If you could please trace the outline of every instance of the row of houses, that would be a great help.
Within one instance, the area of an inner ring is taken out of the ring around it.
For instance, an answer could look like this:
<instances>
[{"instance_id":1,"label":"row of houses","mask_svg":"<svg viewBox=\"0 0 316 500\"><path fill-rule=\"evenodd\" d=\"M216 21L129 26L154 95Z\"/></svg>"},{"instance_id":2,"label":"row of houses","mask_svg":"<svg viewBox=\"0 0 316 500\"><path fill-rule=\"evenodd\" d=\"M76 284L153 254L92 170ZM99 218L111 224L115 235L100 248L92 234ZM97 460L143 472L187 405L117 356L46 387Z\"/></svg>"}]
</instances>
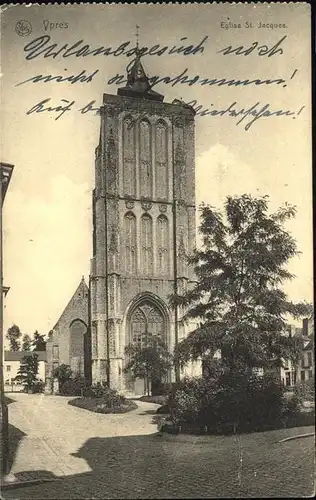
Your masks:
<instances>
[{"instance_id":1,"label":"row of houses","mask_svg":"<svg viewBox=\"0 0 316 500\"><path fill-rule=\"evenodd\" d=\"M280 375L282 384L287 387L292 387L299 383L314 379L315 375L314 365L315 367L314 350L314 321L310 319L305 318L302 323L302 327L296 327L292 325L288 325L288 332L290 335L300 337L302 340L302 348L299 359L298 364L294 365L290 360L285 360L284 366L281 370Z\"/></svg>"}]
</instances>

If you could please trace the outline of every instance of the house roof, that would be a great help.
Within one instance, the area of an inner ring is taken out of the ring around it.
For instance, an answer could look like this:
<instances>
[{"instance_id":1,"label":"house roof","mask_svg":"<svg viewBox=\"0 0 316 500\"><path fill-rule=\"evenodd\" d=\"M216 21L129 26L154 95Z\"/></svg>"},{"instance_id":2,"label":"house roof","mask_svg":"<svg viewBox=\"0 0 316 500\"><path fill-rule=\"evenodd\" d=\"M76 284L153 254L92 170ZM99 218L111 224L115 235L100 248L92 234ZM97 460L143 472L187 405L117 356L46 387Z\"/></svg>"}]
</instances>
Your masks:
<instances>
[{"instance_id":1,"label":"house roof","mask_svg":"<svg viewBox=\"0 0 316 500\"><path fill-rule=\"evenodd\" d=\"M30 356L34 353L38 355L38 361L46 361L46 351L5 351L4 354L4 360L7 361L20 361L26 356Z\"/></svg>"},{"instance_id":2,"label":"house roof","mask_svg":"<svg viewBox=\"0 0 316 500\"><path fill-rule=\"evenodd\" d=\"M77 298L80 300L88 300L84 298L87 291L89 291L89 289L85 281L84 276L82 276L82 278L76 290L63 311L58 320L53 328L54 331L57 327L59 323L69 307L72 307L73 303L73 301Z\"/></svg>"}]
</instances>

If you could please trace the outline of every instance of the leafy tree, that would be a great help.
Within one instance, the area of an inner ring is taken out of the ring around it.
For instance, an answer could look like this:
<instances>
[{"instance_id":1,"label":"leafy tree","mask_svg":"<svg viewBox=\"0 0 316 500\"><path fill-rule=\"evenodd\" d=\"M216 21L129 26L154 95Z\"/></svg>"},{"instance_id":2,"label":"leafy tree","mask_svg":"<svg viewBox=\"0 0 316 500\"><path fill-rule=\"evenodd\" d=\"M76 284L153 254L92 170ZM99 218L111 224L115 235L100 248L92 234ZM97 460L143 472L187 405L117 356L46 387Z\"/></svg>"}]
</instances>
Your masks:
<instances>
[{"instance_id":1,"label":"leafy tree","mask_svg":"<svg viewBox=\"0 0 316 500\"><path fill-rule=\"evenodd\" d=\"M33 335L32 346L34 351L46 351L46 342L44 336L37 331L35 331L35 333Z\"/></svg>"},{"instance_id":2,"label":"leafy tree","mask_svg":"<svg viewBox=\"0 0 316 500\"><path fill-rule=\"evenodd\" d=\"M304 302L303 305L306 310L305 312L304 310L304 317L305 317L309 320L315 321L314 320L314 305L311 303Z\"/></svg>"},{"instance_id":3,"label":"leafy tree","mask_svg":"<svg viewBox=\"0 0 316 500\"><path fill-rule=\"evenodd\" d=\"M163 379L167 374L169 369L172 365L171 354L170 354L166 345L159 337L150 335L142 334L142 345L131 344L125 348L126 355L128 356L129 360L124 370L125 373L131 371L133 378L143 378L147 387L147 394L150 395L149 382L151 382L152 389L160 384Z\"/></svg>"},{"instance_id":4,"label":"leafy tree","mask_svg":"<svg viewBox=\"0 0 316 500\"><path fill-rule=\"evenodd\" d=\"M38 355L34 353L34 354L23 356L18 373L15 379L21 383L24 387L25 391L33 390L33 387L36 386L38 379L37 380L38 368L39 365L38 360Z\"/></svg>"},{"instance_id":5,"label":"leafy tree","mask_svg":"<svg viewBox=\"0 0 316 500\"><path fill-rule=\"evenodd\" d=\"M58 379L59 388L61 389L63 385L71 379L72 379L73 373L69 365L64 364L60 364L53 372L53 377Z\"/></svg>"},{"instance_id":6,"label":"leafy tree","mask_svg":"<svg viewBox=\"0 0 316 500\"><path fill-rule=\"evenodd\" d=\"M29 335L27 334L25 334L22 339L22 351L30 351L31 349L32 341Z\"/></svg>"},{"instance_id":7,"label":"leafy tree","mask_svg":"<svg viewBox=\"0 0 316 500\"><path fill-rule=\"evenodd\" d=\"M22 335L22 334L19 327L18 326L14 324L9 328L7 332L6 337L9 341L10 345L10 350L13 351L19 351L21 347L20 339Z\"/></svg>"},{"instance_id":8,"label":"leafy tree","mask_svg":"<svg viewBox=\"0 0 316 500\"><path fill-rule=\"evenodd\" d=\"M296 242L284 227L285 223L295 216L296 208L286 203L274 213L268 212L268 197L253 198L250 194L237 197L227 197L223 214L208 205L201 204L200 211L202 220L200 229L203 239L202 249L195 251L188 261L194 266L197 279L196 284L182 296L174 296L171 301L185 309L184 321L195 321L198 326L181 342L176 346L175 355L176 363L183 365L190 360L205 359L212 359L217 351L221 354L220 364L224 372L244 374L247 378L253 372L253 368L270 368L281 366L284 359L291 359L295 362L299 354L300 348L294 340L285 335L287 315L297 318L308 314L306 304L293 304L282 289L283 282L294 277L286 268L290 258L298 254Z\"/></svg>"},{"instance_id":9,"label":"leafy tree","mask_svg":"<svg viewBox=\"0 0 316 500\"><path fill-rule=\"evenodd\" d=\"M312 378L311 379L304 381L299 382L295 387L294 392L301 402L308 401L315 401L315 380L316 379Z\"/></svg>"}]
</instances>

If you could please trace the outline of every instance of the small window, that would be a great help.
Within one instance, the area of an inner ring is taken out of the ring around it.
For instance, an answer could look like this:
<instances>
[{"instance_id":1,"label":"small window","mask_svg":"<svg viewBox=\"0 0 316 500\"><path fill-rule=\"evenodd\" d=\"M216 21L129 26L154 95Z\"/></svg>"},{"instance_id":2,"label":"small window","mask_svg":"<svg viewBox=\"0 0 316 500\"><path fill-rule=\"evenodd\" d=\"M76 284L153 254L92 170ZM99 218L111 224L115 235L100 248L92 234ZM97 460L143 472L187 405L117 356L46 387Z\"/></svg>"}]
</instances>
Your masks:
<instances>
[{"instance_id":1,"label":"small window","mask_svg":"<svg viewBox=\"0 0 316 500\"><path fill-rule=\"evenodd\" d=\"M290 372L286 372L285 377L285 384L286 386L290 386L291 385L291 381Z\"/></svg>"},{"instance_id":2,"label":"small window","mask_svg":"<svg viewBox=\"0 0 316 500\"><path fill-rule=\"evenodd\" d=\"M313 353L309 352L307 354L307 361L309 368L312 364L312 354Z\"/></svg>"},{"instance_id":3,"label":"small window","mask_svg":"<svg viewBox=\"0 0 316 500\"><path fill-rule=\"evenodd\" d=\"M59 357L59 349L58 345L54 345L53 348L53 356L54 360L58 359Z\"/></svg>"},{"instance_id":4,"label":"small window","mask_svg":"<svg viewBox=\"0 0 316 500\"><path fill-rule=\"evenodd\" d=\"M6 371L9 372L11 371L11 365L7 365L6 367Z\"/></svg>"},{"instance_id":5,"label":"small window","mask_svg":"<svg viewBox=\"0 0 316 500\"><path fill-rule=\"evenodd\" d=\"M301 381L305 381L305 370L302 370L301 373Z\"/></svg>"},{"instance_id":6,"label":"small window","mask_svg":"<svg viewBox=\"0 0 316 500\"><path fill-rule=\"evenodd\" d=\"M313 378L313 374L312 370L309 370L308 373L308 378L311 379Z\"/></svg>"}]
</instances>

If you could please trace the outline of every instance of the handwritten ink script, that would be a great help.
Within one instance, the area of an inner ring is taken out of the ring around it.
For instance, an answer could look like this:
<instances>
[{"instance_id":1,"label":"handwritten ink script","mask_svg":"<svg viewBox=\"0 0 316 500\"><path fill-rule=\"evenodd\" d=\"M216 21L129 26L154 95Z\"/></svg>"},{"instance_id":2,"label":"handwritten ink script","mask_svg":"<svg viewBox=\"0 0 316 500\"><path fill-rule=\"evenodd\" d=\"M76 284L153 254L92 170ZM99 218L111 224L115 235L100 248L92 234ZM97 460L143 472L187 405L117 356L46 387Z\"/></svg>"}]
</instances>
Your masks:
<instances>
[{"instance_id":1,"label":"handwritten ink script","mask_svg":"<svg viewBox=\"0 0 316 500\"><path fill-rule=\"evenodd\" d=\"M250 79L235 79L230 77L226 78L220 78L205 77L198 75L187 75L188 68L185 68L181 73L173 77L167 76L158 76L148 77L152 88L162 83L173 87L178 84L185 84L189 86L197 85L208 86L227 86L232 87L245 86L276 85L283 84L283 88L287 86L287 80L282 78L268 78L262 79L258 78ZM16 87L26 83L37 83L41 82L45 83L49 83L53 81L59 83L68 82L72 84L79 83L90 83L99 70L97 69L89 75L86 74L86 70L83 70L77 75L36 75L16 84ZM110 78L107 83L110 85L114 84L119 85L127 85L127 79L122 75L117 74L117 75ZM293 79L293 73L291 77Z\"/></svg>"},{"instance_id":2,"label":"handwritten ink script","mask_svg":"<svg viewBox=\"0 0 316 500\"><path fill-rule=\"evenodd\" d=\"M129 57L138 55L160 56L164 54L173 55L171 54L194 55L204 52L204 44L207 40L209 36L205 36L197 45L188 44L190 45L171 46L173 47L165 46L161 47L158 43L150 48L146 47L139 48L135 47L130 48L131 42L129 41L121 43L117 48L100 46L96 48L91 48L89 44L85 44L84 40L80 40L71 45L65 44L60 47L55 43L48 45L51 40L50 35L43 35L31 41L25 45L24 50L27 53L26 60L32 60L42 55L44 58L61 56L62 58L77 57L75 58L101 55L106 56L112 56L116 57L123 56ZM188 38L183 36L179 41L184 42Z\"/></svg>"},{"instance_id":3,"label":"handwritten ink script","mask_svg":"<svg viewBox=\"0 0 316 500\"><path fill-rule=\"evenodd\" d=\"M130 48L131 42L129 41L121 43L118 47L106 47L102 46L95 48L84 42L84 40L79 40L71 45L65 44L60 47L56 42L49 45L51 38L49 35L44 35L34 39L24 46L24 52L27 52L26 60L31 60L41 56L45 58L51 57L55 58L59 56L63 58L76 57L101 56L112 56L116 57L121 56L129 57L138 55L143 56L157 56L177 54L181 54L185 56L203 53L205 49L204 45L210 37L206 36L196 45L175 45L171 47L158 44L151 47L143 47L139 48L135 47ZM283 51L282 44L287 37L286 35L271 47L265 44L261 44L257 41L253 42L249 47L239 46L235 48L231 45L218 51L224 55L230 55L230 54L247 56L254 52L261 56L271 57L275 55L282 55ZM186 41L188 37L181 37L180 42Z\"/></svg>"},{"instance_id":4,"label":"handwritten ink script","mask_svg":"<svg viewBox=\"0 0 316 500\"><path fill-rule=\"evenodd\" d=\"M166 76L154 76L149 78L149 81L152 87L162 83L169 84L173 87L178 84L186 84L190 86L197 84L202 86L206 85L210 86L214 85L221 86L235 86L233 87L256 85L254 86L267 85L276 85L285 84L282 86L286 87L286 80L282 78L264 78L266 79L255 78L250 80L248 79L235 79L230 77L226 78L215 78L205 77L198 75L191 76L187 74L189 68L185 68L180 74L174 77ZM114 84L121 85L127 83L127 79L122 75L116 75L108 80L108 85ZM293 73L291 77L293 79Z\"/></svg>"},{"instance_id":5,"label":"handwritten ink script","mask_svg":"<svg viewBox=\"0 0 316 500\"><path fill-rule=\"evenodd\" d=\"M80 83L90 83L99 71L98 69L90 74L86 74L86 70L85 69L81 71L76 75L63 75L65 76L59 75L55 76L51 75L37 75L33 77L27 79L15 85L19 86L23 84L32 82L33 83L37 83L41 82L45 83L56 82L58 83L67 82L71 84Z\"/></svg>"},{"instance_id":6,"label":"handwritten ink script","mask_svg":"<svg viewBox=\"0 0 316 500\"><path fill-rule=\"evenodd\" d=\"M129 40L116 46L102 46L94 47L82 40L63 45L54 43L49 35L43 35L32 40L24 46L25 59L29 61L39 58L59 58L63 60L69 58L83 58L101 56L125 57L131 59L128 69L138 56L170 56L174 55L189 56L203 56L210 41L207 34L195 44L190 42L187 37L180 38L180 43L172 46L157 44L150 47L134 47ZM163 84L173 87L180 85L210 87L228 87L243 90L252 87L258 87L283 88L287 87L298 73L298 68L290 69L288 75L269 75L264 77L240 78L235 78L231 75L219 76L208 76L190 73L187 67L174 76L165 75L148 77L151 88ZM213 103L207 105L207 107L195 100L185 103L182 98L183 103L192 107L198 117L230 117L235 119L237 126L242 124L245 131L249 131L255 123L264 118L271 118L282 117L295 119L300 116L305 107L303 104L298 110L290 109L273 109L270 103L264 103L256 99L255 103L240 105L238 99L226 106L217 106ZM279 57L285 54L287 34L275 42L268 44L255 41L247 46L236 43L214 51L221 57L249 57L257 56L261 58ZM29 108L26 112L27 115L40 114L44 113L54 115L55 121L72 111L77 111L82 114L91 113L99 114L100 109L93 100L81 107L77 105L75 100L60 99L59 103L53 102L51 97L47 97ZM99 76L101 71L97 68L89 72L85 69L80 70L74 75L65 67L62 74L39 74L31 76L20 82L16 83L15 87L32 84L89 84ZM125 75L117 74L108 78L107 85L125 85L127 81Z\"/></svg>"},{"instance_id":7,"label":"handwritten ink script","mask_svg":"<svg viewBox=\"0 0 316 500\"><path fill-rule=\"evenodd\" d=\"M281 46L283 42L287 37L286 35L278 41L275 45L269 48L269 46L265 44L260 45L257 41L253 42L249 48L245 48L244 46L240 46L234 49L232 45L218 51L218 53L223 53L223 55L230 55L230 54L247 56L256 50L259 56L264 56L271 57L277 54L283 55L283 49Z\"/></svg>"},{"instance_id":8,"label":"handwritten ink script","mask_svg":"<svg viewBox=\"0 0 316 500\"><path fill-rule=\"evenodd\" d=\"M230 104L227 108L221 109L205 109L195 100L186 104L192 107L196 112L197 115L204 116L217 116L222 117L226 115L236 118L240 118L235 125L242 123L245 119L250 118L250 119L244 128L247 132L255 122L261 118L266 118L276 116L286 116L294 118L300 115L304 108L304 106L301 107L299 111L287 110L272 110L269 103L263 105L259 102L247 108L240 108L236 101ZM58 120L60 118L66 113L74 109L75 101L69 101L65 99L61 99L62 104L56 105L58 106L51 105L51 98L46 98L28 110L26 114L39 113L45 112L52 113L58 113L54 120ZM96 105L96 101L92 101L81 108L76 109L83 114L92 112L96 114L100 113L101 108Z\"/></svg>"}]
</instances>

